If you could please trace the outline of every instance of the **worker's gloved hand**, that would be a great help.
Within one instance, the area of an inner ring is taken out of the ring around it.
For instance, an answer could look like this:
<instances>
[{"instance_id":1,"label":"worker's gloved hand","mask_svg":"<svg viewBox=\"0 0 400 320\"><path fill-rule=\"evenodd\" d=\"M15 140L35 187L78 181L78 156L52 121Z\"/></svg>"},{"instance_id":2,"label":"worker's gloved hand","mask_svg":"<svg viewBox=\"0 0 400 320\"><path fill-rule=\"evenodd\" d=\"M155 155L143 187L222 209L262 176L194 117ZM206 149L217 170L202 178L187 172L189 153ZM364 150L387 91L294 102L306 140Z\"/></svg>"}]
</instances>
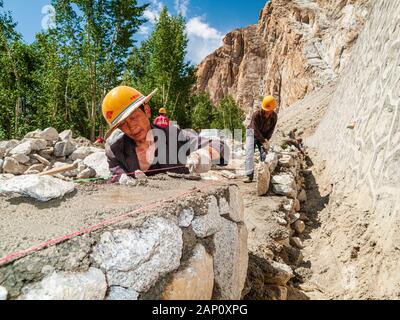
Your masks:
<instances>
[{"instance_id":1,"label":"worker's gloved hand","mask_svg":"<svg viewBox=\"0 0 400 320\"><path fill-rule=\"evenodd\" d=\"M270 144L268 140L265 140L265 141L262 145L265 152L268 153L270 148Z\"/></svg>"},{"instance_id":2,"label":"worker's gloved hand","mask_svg":"<svg viewBox=\"0 0 400 320\"><path fill-rule=\"evenodd\" d=\"M122 174L119 180L119 184L121 185L128 186L137 186L138 182L137 180L131 177L126 174Z\"/></svg>"},{"instance_id":3,"label":"worker's gloved hand","mask_svg":"<svg viewBox=\"0 0 400 320\"><path fill-rule=\"evenodd\" d=\"M206 173L211 170L212 164L210 154L208 149L199 149L189 155L186 166L190 169L190 173L195 173L199 174L202 173Z\"/></svg>"}]
</instances>

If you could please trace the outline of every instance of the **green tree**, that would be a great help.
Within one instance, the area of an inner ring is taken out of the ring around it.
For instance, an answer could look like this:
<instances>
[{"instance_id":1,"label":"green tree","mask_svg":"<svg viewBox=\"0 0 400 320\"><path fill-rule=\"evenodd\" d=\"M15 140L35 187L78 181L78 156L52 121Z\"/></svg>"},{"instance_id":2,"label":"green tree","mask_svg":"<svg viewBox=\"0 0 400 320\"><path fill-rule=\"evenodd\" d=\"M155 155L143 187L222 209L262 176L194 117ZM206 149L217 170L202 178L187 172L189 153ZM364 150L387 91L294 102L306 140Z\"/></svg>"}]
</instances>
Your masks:
<instances>
[{"instance_id":1,"label":"green tree","mask_svg":"<svg viewBox=\"0 0 400 320\"><path fill-rule=\"evenodd\" d=\"M214 122L215 114L214 110L215 108L210 99L209 94L205 93L200 93L192 98L193 111L191 120L193 129L199 131L202 129L207 129L212 128Z\"/></svg>"},{"instance_id":2,"label":"green tree","mask_svg":"<svg viewBox=\"0 0 400 320\"><path fill-rule=\"evenodd\" d=\"M99 127L104 125L102 117L98 117L101 102L108 91L121 82L129 50L134 44L133 36L145 20L141 18L147 5L138 6L136 0L53 0L53 4L56 10L56 21L57 28L48 32L47 39L42 39L42 45L50 46L55 58L49 62L51 70L47 76L49 84L55 83L64 89L56 91L64 93L64 99L57 99L55 103L64 104L63 108L67 118L77 105L81 103L85 106L86 114L85 118L88 125L90 138L94 140ZM57 83L60 74L65 75L61 83ZM53 105L52 110L59 110L58 106Z\"/></svg>"},{"instance_id":3,"label":"green tree","mask_svg":"<svg viewBox=\"0 0 400 320\"><path fill-rule=\"evenodd\" d=\"M217 108L214 109L214 118L213 127L220 129L229 129L232 133L236 129L244 129L243 120L244 122L245 114L244 112L231 96L227 96L222 99L219 104Z\"/></svg>"},{"instance_id":4,"label":"green tree","mask_svg":"<svg viewBox=\"0 0 400 320\"><path fill-rule=\"evenodd\" d=\"M188 40L185 31L185 19L181 16L171 16L166 7L164 7L149 39L143 42L140 48L134 50L129 60L127 73L125 76L127 83L138 88L145 93L149 93L155 88L159 89L158 93L153 99L153 110L157 110L160 107L165 107L169 110L169 115L173 120L177 121L180 126L188 128L191 124L191 109L190 100L192 87L196 80L195 75L195 68L185 61L186 51Z\"/></svg>"},{"instance_id":5,"label":"green tree","mask_svg":"<svg viewBox=\"0 0 400 320\"><path fill-rule=\"evenodd\" d=\"M2 120L0 126L0 137L5 138L9 138L15 136L20 136L28 129L34 115L33 104L34 97L31 90L36 85L33 75L37 67L37 60L31 47L23 43L21 39L21 35L15 30L16 24L13 20L9 12L0 12L0 19L0 111L2 115ZM0 0L0 9L4 3Z\"/></svg>"}]
</instances>

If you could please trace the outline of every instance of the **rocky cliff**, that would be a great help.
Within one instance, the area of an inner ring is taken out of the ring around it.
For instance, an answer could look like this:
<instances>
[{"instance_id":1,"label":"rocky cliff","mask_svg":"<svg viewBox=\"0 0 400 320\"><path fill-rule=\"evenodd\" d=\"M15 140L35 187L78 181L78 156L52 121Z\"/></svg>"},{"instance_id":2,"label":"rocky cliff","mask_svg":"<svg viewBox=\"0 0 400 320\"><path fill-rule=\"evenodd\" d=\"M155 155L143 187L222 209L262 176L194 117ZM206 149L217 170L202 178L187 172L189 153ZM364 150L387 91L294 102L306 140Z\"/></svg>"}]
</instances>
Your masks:
<instances>
[{"instance_id":1,"label":"rocky cliff","mask_svg":"<svg viewBox=\"0 0 400 320\"><path fill-rule=\"evenodd\" d=\"M260 13L259 23L245 28L236 30L226 35L223 41L223 46L207 57L198 67L198 81L196 87L196 91L208 91L214 104L227 95L232 95L245 110L250 110L254 105L258 105L262 96L268 94L278 96L282 109L296 102L314 89L322 87L336 78L344 68L351 49L356 40L368 14L371 1L367 0L273 0L268 2Z\"/></svg>"}]
</instances>

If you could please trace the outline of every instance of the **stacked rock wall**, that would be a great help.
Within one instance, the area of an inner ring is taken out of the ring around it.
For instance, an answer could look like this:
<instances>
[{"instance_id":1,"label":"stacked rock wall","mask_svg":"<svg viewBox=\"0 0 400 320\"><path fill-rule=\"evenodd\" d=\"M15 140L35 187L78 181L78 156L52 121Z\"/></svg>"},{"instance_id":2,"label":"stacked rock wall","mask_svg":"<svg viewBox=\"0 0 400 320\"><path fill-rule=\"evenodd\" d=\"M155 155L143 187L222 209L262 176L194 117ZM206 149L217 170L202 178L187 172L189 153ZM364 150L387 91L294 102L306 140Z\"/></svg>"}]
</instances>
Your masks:
<instances>
[{"instance_id":1,"label":"stacked rock wall","mask_svg":"<svg viewBox=\"0 0 400 320\"><path fill-rule=\"evenodd\" d=\"M207 191L193 193L179 201L173 200L166 202L156 209L144 211L138 217L134 217L101 230L80 236L0 266L0 299L66 300L77 299L92 300L183 299L240 299L246 278L248 262L247 239L247 230L244 224L243 203L237 185L217 186Z\"/></svg>"}]
</instances>

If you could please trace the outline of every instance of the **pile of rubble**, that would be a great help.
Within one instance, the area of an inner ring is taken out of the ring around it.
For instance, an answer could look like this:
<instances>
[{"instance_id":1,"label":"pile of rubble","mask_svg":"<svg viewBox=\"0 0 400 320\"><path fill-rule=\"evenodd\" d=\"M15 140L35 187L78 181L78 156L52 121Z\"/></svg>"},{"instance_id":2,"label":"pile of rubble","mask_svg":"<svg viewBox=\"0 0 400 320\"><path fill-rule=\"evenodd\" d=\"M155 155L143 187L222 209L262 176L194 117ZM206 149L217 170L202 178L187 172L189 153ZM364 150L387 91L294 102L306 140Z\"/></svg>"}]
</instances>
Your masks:
<instances>
[{"instance_id":1,"label":"pile of rubble","mask_svg":"<svg viewBox=\"0 0 400 320\"><path fill-rule=\"evenodd\" d=\"M4 141L0 141L0 173L2 173L0 180L8 179L18 175L30 175L41 174L53 169L61 168L71 165L75 165L75 169L60 174L56 177L66 180L100 177L108 177L110 173L103 148L94 146L90 141L81 137L73 140L72 130L68 130L58 133L56 129L52 128L48 128L42 131L38 130L29 133L20 141L16 140Z\"/></svg>"},{"instance_id":2,"label":"pile of rubble","mask_svg":"<svg viewBox=\"0 0 400 320\"><path fill-rule=\"evenodd\" d=\"M89 140L81 137L74 140L71 129L59 133L53 128L48 128L44 130L38 130L29 133L21 140L0 141L0 192L14 193L41 201L47 201L61 197L75 190L73 181L77 179L107 178L111 176L105 152L102 146L92 144Z\"/></svg>"}]
</instances>

